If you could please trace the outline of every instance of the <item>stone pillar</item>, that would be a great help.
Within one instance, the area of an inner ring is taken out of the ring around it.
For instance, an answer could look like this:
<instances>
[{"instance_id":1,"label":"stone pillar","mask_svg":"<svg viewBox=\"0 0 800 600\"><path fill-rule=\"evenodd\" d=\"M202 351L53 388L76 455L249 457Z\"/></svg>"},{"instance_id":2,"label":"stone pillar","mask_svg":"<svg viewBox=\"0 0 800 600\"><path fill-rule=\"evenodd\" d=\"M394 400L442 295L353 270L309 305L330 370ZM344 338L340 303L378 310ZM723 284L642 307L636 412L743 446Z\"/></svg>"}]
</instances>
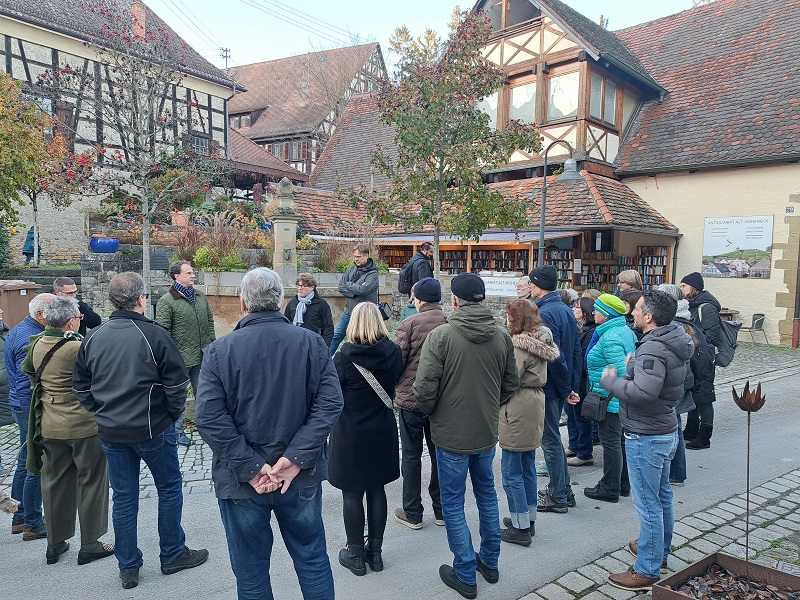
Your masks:
<instances>
[{"instance_id":1,"label":"stone pillar","mask_svg":"<svg viewBox=\"0 0 800 600\"><path fill-rule=\"evenodd\" d=\"M297 214L293 198L293 186L289 179L284 177L278 185L278 194L279 206L273 216L274 247L273 268L281 277L284 287L292 287L296 284L297 270L296 237L297 225L301 218Z\"/></svg>"}]
</instances>

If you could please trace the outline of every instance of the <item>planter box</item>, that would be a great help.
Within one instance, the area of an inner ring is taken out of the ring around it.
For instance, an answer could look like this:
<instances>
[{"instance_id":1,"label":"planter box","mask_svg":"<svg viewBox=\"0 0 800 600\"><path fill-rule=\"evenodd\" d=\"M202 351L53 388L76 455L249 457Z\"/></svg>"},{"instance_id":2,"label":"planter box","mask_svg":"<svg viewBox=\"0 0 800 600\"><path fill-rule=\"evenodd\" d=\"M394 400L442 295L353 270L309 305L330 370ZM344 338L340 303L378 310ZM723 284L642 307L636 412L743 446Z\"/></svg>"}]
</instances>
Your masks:
<instances>
[{"instance_id":1,"label":"planter box","mask_svg":"<svg viewBox=\"0 0 800 600\"><path fill-rule=\"evenodd\" d=\"M222 271L218 272L203 272L203 281L205 285L213 286L232 287L236 287L240 285L243 278L246 273L244 272L232 271Z\"/></svg>"},{"instance_id":2,"label":"planter box","mask_svg":"<svg viewBox=\"0 0 800 600\"><path fill-rule=\"evenodd\" d=\"M652 590L652 600L686 600L687 595L674 591L671 587L679 587L682 583L695 576L705 573L711 563L715 562L738 576L744 576L748 569L747 561L722 553L718 552L709 555L653 585ZM749 565L749 575L751 580L793 590L800 590L800 577L752 562Z\"/></svg>"}]
</instances>

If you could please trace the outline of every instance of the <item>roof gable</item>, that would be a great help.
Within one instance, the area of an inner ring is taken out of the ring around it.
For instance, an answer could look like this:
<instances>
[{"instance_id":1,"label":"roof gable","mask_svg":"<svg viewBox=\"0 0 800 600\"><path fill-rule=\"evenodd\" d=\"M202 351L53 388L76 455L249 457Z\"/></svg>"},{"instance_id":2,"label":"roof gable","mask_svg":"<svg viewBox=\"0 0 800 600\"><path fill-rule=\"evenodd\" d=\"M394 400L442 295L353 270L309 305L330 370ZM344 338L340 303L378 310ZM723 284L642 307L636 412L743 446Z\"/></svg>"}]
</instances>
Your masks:
<instances>
[{"instance_id":1,"label":"roof gable","mask_svg":"<svg viewBox=\"0 0 800 600\"><path fill-rule=\"evenodd\" d=\"M381 47L376 43L366 44L311 53L230 68L229 73L250 91L244 94L238 94L229 101L229 114L235 114L262 111L257 120L244 133L251 138L278 137L315 131L332 111L362 67Z\"/></svg>"},{"instance_id":2,"label":"roof gable","mask_svg":"<svg viewBox=\"0 0 800 600\"><path fill-rule=\"evenodd\" d=\"M633 122L616 161L620 175L776 161L800 157L800 79L789 74L797 70L796 59L800 50L800 0L718 0L712 3L661 19L618 31L617 35L670 92L661 103L654 100L645 103Z\"/></svg>"},{"instance_id":3,"label":"roof gable","mask_svg":"<svg viewBox=\"0 0 800 600\"><path fill-rule=\"evenodd\" d=\"M240 170L246 170L250 167L255 167L256 170L277 178L286 177L296 182L307 180L307 175L295 169L288 164L260 146L245 137L231 127L229 131L229 142L230 158L233 162L235 167Z\"/></svg>"}]
</instances>

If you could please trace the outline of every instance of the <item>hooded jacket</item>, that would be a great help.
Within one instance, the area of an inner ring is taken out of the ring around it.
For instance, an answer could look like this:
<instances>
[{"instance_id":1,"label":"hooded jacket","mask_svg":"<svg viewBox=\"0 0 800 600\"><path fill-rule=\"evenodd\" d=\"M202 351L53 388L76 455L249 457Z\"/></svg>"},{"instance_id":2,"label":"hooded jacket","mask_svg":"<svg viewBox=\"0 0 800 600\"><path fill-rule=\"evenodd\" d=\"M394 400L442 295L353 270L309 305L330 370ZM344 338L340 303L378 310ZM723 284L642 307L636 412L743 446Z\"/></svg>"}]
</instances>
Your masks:
<instances>
[{"instance_id":1,"label":"hooded jacket","mask_svg":"<svg viewBox=\"0 0 800 600\"><path fill-rule=\"evenodd\" d=\"M445 324L431 331L423 345L413 389L418 410L430 416L432 438L435 445L446 451L467 454L480 452L494 446L498 438L499 405L505 403L519 386L519 379L511 336L498 326L491 311L481 304L463 306L454 311Z\"/></svg>"},{"instance_id":2,"label":"hooded jacket","mask_svg":"<svg viewBox=\"0 0 800 600\"><path fill-rule=\"evenodd\" d=\"M618 374L624 373L626 369L625 362L627 355L635 351L636 337L632 330L628 326L623 316L609 319L595 328L599 339L589 351L586 357L587 374L589 385L589 391L606 395L600 384L602 373L606 366L611 365L615 366ZM619 402L616 397L611 397L607 407L609 413L619 413Z\"/></svg>"},{"instance_id":3,"label":"hooded jacket","mask_svg":"<svg viewBox=\"0 0 800 600\"><path fill-rule=\"evenodd\" d=\"M678 423L675 408L683 397L687 363L691 357L694 349L692 341L680 325L673 322L647 332L637 346L634 358L630 360L624 377L604 376L600 381L601 387L618 399L620 419L624 432L643 435L661 435L677 431Z\"/></svg>"},{"instance_id":4,"label":"hooded jacket","mask_svg":"<svg viewBox=\"0 0 800 600\"><path fill-rule=\"evenodd\" d=\"M553 342L551 333L547 327L542 326L533 332L525 332L512 336L516 364L520 379L519 389L514 392L508 402L500 406L499 429L499 446L506 450L521 452L532 450L540 446L543 432L545 397L542 388L547 379L547 363L557 359L561 353Z\"/></svg>"},{"instance_id":5,"label":"hooded jacket","mask_svg":"<svg viewBox=\"0 0 800 600\"><path fill-rule=\"evenodd\" d=\"M397 326L394 342L400 347L404 369L396 389L395 403L401 408L407 410L417 410L416 401L412 387L415 380L423 344L429 333L447 321L440 303L426 303L421 306L420 312L405 319Z\"/></svg>"},{"instance_id":6,"label":"hooded jacket","mask_svg":"<svg viewBox=\"0 0 800 600\"><path fill-rule=\"evenodd\" d=\"M709 343L713 345L715 349L720 345L720 318L719 313L721 309L721 305L715 297L705 289L689 300L689 308L691 315L691 320L696 324L702 328Z\"/></svg>"},{"instance_id":7,"label":"hooded jacket","mask_svg":"<svg viewBox=\"0 0 800 600\"><path fill-rule=\"evenodd\" d=\"M333 338L334 328L330 305L320 296L318 291L314 289L314 296L308 305L304 314L302 327L319 334L325 341L329 346ZM291 322L293 322L299 301L296 294L287 304L283 315Z\"/></svg>"},{"instance_id":8,"label":"hooded jacket","mask_svg":"<svg viewBox=\"0 0 800 600\"><path fill-rule=\"evenodd\" d=\"M583 371L583 352L578 338L577 323L572 310L563 303L558 292L552 291L540 298L535 299L543 324L548 327L551 331L555 345L561 350L561 356L556 360L548 363L548 371L547 382L544 387L545 397L563 400L573 391L578 392Z\"/></svg>"},{"instance_id":9,"label":"hooded jacket","mask_svg":"<svg viewBox=\"0 0 800 600\"><path fill-rule=\"evenodd\" d=\"M378 302L378 296L379 278L377 268L370 257L363 266L351 265L345 272L338 285L338 289L341 294L347 298L345 305L344 312L349 314L354 306L362 302Z\"/></svg>"},{"instance_id":10,"label":"hooded jacket","mask_svg":"<svg viewBox=\"0 0 800 600\"><path fill-rule=\"evenodd\" d=\"M411 275L411 282L412 286L422 279L428 277L433 277L433 272L430 263L430 259L425 254L419 251L413 255L409 262L412 262Z\"/></svg>"}]
</instances>

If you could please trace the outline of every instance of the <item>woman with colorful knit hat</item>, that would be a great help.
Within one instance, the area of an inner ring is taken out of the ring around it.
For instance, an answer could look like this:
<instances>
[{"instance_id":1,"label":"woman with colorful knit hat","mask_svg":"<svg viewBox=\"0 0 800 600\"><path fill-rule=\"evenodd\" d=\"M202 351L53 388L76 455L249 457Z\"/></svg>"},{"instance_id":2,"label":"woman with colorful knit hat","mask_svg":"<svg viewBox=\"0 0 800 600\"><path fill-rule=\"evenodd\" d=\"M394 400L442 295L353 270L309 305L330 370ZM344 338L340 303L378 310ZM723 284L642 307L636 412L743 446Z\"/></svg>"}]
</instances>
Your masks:
<instances>
[{"instance_id":1,"label":"woman with colorful knit hat","mask_svg":"<svg viewBox=\"0 0 800 600\"><path fill-rule=\"evenodd\" d=\"M627 325L625 320L626 308L624 302L612 294L603 294L595 301L593 315L597 325L586 353L586 362L589 392L607 395L600 385L603 370L610 365L614 366L619 374L625 373L627 355L635 351L636 336ZM606 418L599 423L599 433L603 451L603 476L597 486L584 489L585 495L592 499L616 503L619 499L621 478L624 465L623 460L622 431L619 416L619 404L618 399L611 397L608 405Z\"/></svg>"}]
</instances>

